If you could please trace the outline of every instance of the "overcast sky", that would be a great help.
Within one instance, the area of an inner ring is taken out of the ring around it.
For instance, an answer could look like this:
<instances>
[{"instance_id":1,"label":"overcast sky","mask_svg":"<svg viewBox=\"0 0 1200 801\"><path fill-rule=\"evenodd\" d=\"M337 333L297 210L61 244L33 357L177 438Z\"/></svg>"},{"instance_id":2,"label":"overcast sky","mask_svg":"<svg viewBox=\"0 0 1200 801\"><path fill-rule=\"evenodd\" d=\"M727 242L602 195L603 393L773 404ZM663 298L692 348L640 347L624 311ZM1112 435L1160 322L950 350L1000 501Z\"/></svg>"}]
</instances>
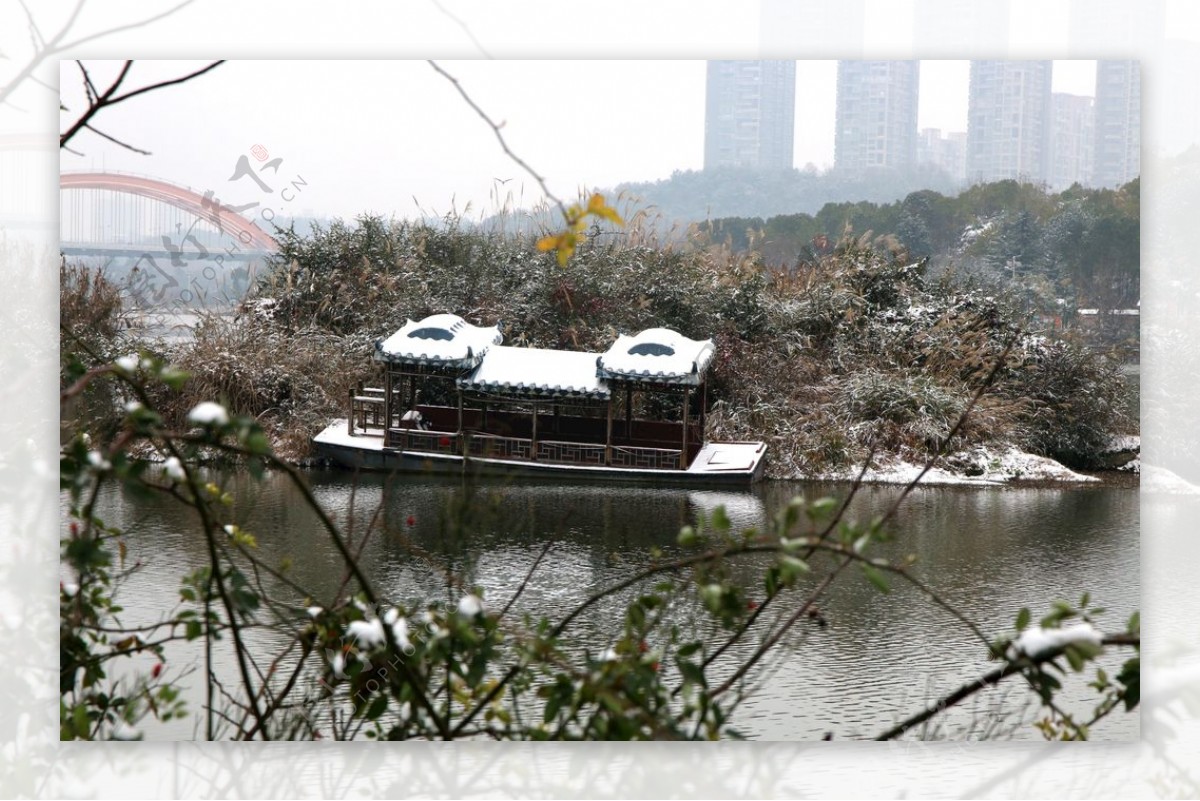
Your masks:
<instances>
[{"instance_id":1,"label":"overcast sky","mask_svg":"<svg viewBox=\"0 0 1200 801\"><path fill-rule=\"evenodd\" d=\"M214 193L226 205L275 201L277 214L353 217L364 211L401 216L469 209L472 217L487 215L509 193L517 206L531 206L541 197L534 181L503 153L490 127L472 111L450 83L423 61L231 61L190 83L147 94L101 112L95 127L153 155L137 155L85 130L70 145L84 155L62 154L62 170L131 171ZM704 61L475 61L439 62L502 128L511 149L543 175L558 196L572 199L580 188L606 188L621 182L665 179L674 171L703 167L705 68ZM836 61L800 61L797 70L795 165L827 168L833 161ZM919 126L965 131L969 64L965 61L922 61ZM1092 95L1095 61L1055 61L1054 91ZM133 87L189 72L205 62L137 62L124 85ZM64 127L83 104L81 76L75 62L60 66ZM114 76L119 62L88 62L94 84ZM231 179L243 154L257 173ZM281 187L294 182L299 186L283 201ZM250 154L254 144L266 150L264 159Z\"/></svg>"}]
</instances>

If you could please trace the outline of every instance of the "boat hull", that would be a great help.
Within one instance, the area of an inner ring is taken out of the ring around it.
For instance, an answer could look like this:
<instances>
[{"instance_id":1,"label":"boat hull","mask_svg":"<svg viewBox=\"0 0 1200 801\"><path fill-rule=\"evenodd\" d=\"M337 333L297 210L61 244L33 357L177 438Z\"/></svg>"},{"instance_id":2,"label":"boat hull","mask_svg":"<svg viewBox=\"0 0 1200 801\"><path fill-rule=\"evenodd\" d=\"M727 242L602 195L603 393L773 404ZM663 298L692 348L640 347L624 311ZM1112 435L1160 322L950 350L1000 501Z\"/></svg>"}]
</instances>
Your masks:
<instances>
[{"instance_id":1,"label":"boat hull","mask_svg":"<svg viewBox=\"0 0 1200 801\"><path fill-rule=\"evenodd\" d=\"M705 446L687 470L623 468L525 461L424 452L385 447L381 437L362 434L349 436L345 421L336 421L315 437L313 443L318 456L347 469L439 475L501 475L514 477L674 486L745 486L762 479L766 445L760 442L744 443L713 443Z\"/></svg>"}]
</instances>

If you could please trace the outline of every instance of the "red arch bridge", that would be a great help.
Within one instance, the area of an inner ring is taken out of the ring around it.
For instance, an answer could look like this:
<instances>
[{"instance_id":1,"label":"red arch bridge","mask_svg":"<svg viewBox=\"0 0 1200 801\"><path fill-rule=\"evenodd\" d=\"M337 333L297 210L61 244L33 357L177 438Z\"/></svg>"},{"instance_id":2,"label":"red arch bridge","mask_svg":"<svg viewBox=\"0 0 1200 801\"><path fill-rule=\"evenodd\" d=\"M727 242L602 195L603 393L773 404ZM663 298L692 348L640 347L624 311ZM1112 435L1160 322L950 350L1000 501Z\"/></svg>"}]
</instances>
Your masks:
<instances>
[{"instance_id":1,"label":"red arch bridge","mask_svg":"<svg viewBox=\"0 0 1200 801\"><path fill-rule=\"evenodd\" d=\"M268 233L210 192L203 193L154 178L124 173L100 172L67 172L60 175L60 240L62 253L69 256L93 256L166 257L177 265L182 261L237 261L258 260L277 251L279 245Z\"/></svg>"}]
</instances>

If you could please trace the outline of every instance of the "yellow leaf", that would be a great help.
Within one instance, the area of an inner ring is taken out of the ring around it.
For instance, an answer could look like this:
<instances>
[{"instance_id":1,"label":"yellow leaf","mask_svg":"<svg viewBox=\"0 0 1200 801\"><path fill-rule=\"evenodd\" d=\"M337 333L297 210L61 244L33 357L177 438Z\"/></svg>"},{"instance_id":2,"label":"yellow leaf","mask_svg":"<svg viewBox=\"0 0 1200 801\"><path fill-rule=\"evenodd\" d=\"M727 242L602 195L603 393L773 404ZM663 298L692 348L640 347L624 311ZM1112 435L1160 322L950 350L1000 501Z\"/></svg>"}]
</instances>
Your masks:
<instances>
[{"instance_id":1,"label":"yellow leaf","mask_svg":"<svg viewBox=\"0 0 1200 801\"><path fill-rule=\"evenodd\" d=\"M577 246L584 238L582 235L573 233L566 233L561 235L557 250L557 259L561 267L565 267L567 263L573 254Z\"/></svg>"},{"instance_id":2,"label":"yellow leaf","mask_svg":"<svg viewBox=\"0 0 1200 801\"><path fill-rule=\"evenodd\" d=\"M561 235L550 235L542 238L537 242L537 247L539 251L546 251L558 249L561 238Z\"/></svg>"},{"instance_id":3,"label":"yellow leaf","mask_svg":"<svg viewBox=\"0 0 1200 801\"><path fill-rule=\"evenodd\" d=\"M588 213L610 221L617 225L624 225L624 221L620 216L615 209L607 205L602 194L596 193L590 199L588 205Z\"/></svg>"}]
</instances>

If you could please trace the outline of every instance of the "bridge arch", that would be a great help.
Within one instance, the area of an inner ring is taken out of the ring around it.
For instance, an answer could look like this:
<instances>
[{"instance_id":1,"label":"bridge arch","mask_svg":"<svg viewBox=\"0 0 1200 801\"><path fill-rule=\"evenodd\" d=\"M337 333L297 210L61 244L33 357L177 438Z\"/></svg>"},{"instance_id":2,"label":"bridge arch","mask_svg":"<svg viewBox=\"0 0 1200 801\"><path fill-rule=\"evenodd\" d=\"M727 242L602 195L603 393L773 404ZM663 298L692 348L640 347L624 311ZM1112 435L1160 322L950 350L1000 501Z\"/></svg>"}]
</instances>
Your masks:
<instances>
[{"instance_id":1,"label":"bridge arch","mask_svg":"<svg viewBox=\"0 0 1200 801\"><path fill-rule=\"evenodd\" d=\"M263 250L278 250L277 241L256 225L239 214L190 189L152 178L122 173L87 172L67 172L60 175L60 189L99 189L131 194L163 202L190 213L217 226L222 230L231 232L244 245Z\"/></svg>"}]
</instances>

